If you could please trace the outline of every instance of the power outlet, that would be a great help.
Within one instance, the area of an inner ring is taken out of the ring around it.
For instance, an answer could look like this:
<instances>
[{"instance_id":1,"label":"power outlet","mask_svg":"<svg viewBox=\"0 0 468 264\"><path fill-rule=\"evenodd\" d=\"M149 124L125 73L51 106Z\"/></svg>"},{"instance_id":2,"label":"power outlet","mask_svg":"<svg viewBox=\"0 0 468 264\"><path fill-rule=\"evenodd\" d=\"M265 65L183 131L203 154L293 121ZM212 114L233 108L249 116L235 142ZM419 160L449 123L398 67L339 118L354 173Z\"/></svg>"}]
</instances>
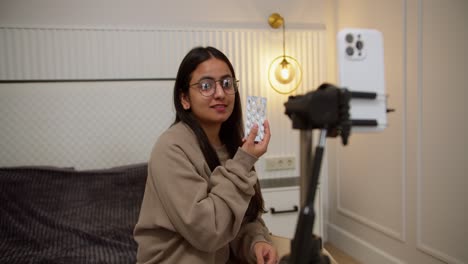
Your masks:
<instances>
[{"instance_id":1,"label":"power outlet","mask_svg":"<svg viewBox=\"0 0 468 264\"><path fill-rule=\"evenodd\" d=\"M295 169L296 167L296 161L294 156L285 156L283 157L270 157L265 159L265 168L267 171L278 170L286 170Z\"/></svg>"}]
</instances>

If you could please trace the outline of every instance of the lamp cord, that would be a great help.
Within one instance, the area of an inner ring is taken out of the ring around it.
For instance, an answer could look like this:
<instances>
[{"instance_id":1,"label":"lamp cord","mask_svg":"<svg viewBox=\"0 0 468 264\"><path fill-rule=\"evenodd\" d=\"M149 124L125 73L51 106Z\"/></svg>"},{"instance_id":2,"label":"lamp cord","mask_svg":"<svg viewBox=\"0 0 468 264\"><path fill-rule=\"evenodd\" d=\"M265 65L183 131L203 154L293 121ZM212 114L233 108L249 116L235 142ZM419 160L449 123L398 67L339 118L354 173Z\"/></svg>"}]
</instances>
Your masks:
<instances>
[{"instance_id":1,"label":"lamp cord","mask_svg":"<svg viewBox=\"0 0 468 264\"><path fill-rule=\"evenodd\" d=\"M283 58L284 60L286 55L285 54L285 21L283 18Z\"/></svg>"}]
</instances>

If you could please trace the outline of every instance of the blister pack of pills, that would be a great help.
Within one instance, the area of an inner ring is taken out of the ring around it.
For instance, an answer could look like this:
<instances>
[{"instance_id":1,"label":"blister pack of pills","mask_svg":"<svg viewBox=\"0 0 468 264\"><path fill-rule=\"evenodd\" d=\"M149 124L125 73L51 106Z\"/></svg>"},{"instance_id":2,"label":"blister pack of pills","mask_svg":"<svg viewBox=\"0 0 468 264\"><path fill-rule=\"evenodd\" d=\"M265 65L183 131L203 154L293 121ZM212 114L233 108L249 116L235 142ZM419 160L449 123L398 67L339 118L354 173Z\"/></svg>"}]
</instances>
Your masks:
<instances>
[{"instance_id":1,"label":"blister pack of pills","mask_svg":"<svg viewBox=\"0 0 468 264\"><path fill-rule=\"evenodd\" d=\"M253 96L247 96L246 112L245 117L245 135L248 136L250 132L252 126L256 123L258 124L259 128L255 141L257 142L262 140L264 136L264 128L263 124L265 120L266 116L266 101L267 101L265 97Z\"/></svg>"}]
</instances>

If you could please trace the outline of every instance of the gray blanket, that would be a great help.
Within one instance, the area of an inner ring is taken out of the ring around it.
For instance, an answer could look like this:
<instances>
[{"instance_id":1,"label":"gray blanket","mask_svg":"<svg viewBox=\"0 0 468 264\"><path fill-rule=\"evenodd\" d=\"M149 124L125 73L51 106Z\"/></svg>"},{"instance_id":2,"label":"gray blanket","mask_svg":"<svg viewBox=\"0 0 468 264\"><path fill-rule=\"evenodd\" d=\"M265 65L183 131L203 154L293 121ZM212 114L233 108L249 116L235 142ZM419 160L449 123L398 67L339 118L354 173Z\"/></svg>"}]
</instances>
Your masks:
<instances>
[{"instance_id":1,"label":"gray blanket","mask_svg":"<svg viewBox=\"0 0 468 264\"><path fill-rule=\"evenodd\" d=\"M132 233L137 220L146 182L147 164L135 164L135 165L103 170L77 171L72 169L43 167L0 168L0 263L135 263L137 246Z\"/></svg>"}]
</instances>

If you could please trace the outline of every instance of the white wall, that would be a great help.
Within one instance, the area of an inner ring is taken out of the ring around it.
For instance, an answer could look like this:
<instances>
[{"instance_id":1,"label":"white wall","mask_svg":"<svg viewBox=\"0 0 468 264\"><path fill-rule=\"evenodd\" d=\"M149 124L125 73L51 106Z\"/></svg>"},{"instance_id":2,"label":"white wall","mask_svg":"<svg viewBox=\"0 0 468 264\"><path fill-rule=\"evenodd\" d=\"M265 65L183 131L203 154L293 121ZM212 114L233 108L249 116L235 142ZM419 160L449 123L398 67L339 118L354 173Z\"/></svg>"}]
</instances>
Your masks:
<instances>
[{"instance_id":1,"label":"white wall","mask_svg":"<svg viewBox=\"0 0 468 264\"><path fill-rule=\"evenodd\" d=\"M466 80L468 35L467 26L468 1L452 0L448 1L432 0L378 1L370 0L336 0L329 13L334 16L329 21L335 30L345 27L369 27L381 30L384 36L388 106L397 110L389 116L389 126L383 133L372 135L351 135L349 145L345 147L335 144L329 145L329 210L328 239L363 263L468 263L466 248L468 241L467 229L465 225L468 221L466 187L468 183L468 147L466 118L468 114Z\"/></svg>"},{"instance_id":2,"label":"white wall","mask_svg":"<svg viewBox=\"0 0 468 264\"><path fill-rule=\"evenodd\" d=\"M286 20L288 25L309 25L315 23L323 23L325 18L323 11L324 0L293 0L289 1L279 0L220 0L202 0L196 1L184 0L161 1L153 0L82 0L78 1L70 0L0 0L0 24L21 25L70 25L147 26L161 25L168 26L213 26L217 27L243 25L261 27L268 27L267 22L268 16L274 12L279 12Z\"/></svg>"}]
</instances>

